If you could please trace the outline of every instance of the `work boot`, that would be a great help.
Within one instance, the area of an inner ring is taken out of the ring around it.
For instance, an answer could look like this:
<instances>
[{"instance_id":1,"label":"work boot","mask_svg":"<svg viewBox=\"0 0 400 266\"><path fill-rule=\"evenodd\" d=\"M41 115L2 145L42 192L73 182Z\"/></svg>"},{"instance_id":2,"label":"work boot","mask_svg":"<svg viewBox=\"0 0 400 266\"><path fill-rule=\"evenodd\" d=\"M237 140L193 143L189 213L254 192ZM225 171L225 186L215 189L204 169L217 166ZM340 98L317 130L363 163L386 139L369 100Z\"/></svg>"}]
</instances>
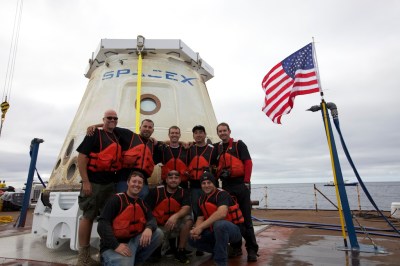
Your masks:
<instances>
[{"instance_id":1,"label":"work boot","mask_svg":"<svg viewBox=\"0 0 400 266\"><path fill-rule=\"evenodd\" d=\"M165 256L168 258L174 257L177 251L173 249L169 248L165 253L164 257Z\"/></svg>"},{"instance_id":2,"label":"work boot","mask_svg":"<svg viewBox=\"0 0 400 266\"><path fill-rule=\"evenodd\" d=\"M185 250L183 249L178 249L175 256L175 260L176 260L184 264L188 264L190 262L188 258L185 253Z\"/></svg>"},{"instance_id":3,"label":"work boot","mask_svg":"<svg viewBox=\"0 0 400 266\"><path fill-rule=\"evenodd\" d=\"M78 257L77 266L94 266L101 265L100 262L97 261L92 258L91 259L90 250L90 245L87 246L79 248L79 252Z\"/></svg>"},{"instance_id":4,"label":"work boot","mask_svg":"<svg viewBox=\"0 0 400 266\"><path fill-rule=\"evenodd\" d=\"M204 254L204 252L200 250L197 250L195 254L197 257L203 256Z\"/></svg>"},{"instance_id":5,"label":"work boot","mask_svg":"<svg viewBox=\"0 0 400 266\"><path fill-rule=\"evenodd\" d=\"M251 249L250 249L246 252L248 253L247 260L249 262L253 262L257 261L257 257L259 256L255 250Z\"/></svg>"},{"instance_id":6,"label":"work boot","mask_svg":"<svg viewBox=\"0 0 400 266\"><path fill-rule=\"evenodd\" d=\"M241 247L236 247L228 246L228 257L231 258L241 256L243 254L242 251Z\"/></svg>"},{"instance_id":7,"label":"work boot","mask_svg":"<svg viewBox=\"0 0 400 266\"><path fill-rule=\"evenodd\" d=\"M194 251L192 250L188 250L184 248L183 250L184 250L185 255L192 255Z\"/></svg>"},{"instance_id":8,"label":"work boot","mask_svg":"<svg viewBox=\"0 0 400 266\"><path fill-rule=\"evenodd\" d=\"M177 249L176 243L177 239L176 238L172 238L170 239L169 240L169 249L167 250L166 251L164 255L169 258L174 257L176 255Z\"/></svg>"}]
</instances>

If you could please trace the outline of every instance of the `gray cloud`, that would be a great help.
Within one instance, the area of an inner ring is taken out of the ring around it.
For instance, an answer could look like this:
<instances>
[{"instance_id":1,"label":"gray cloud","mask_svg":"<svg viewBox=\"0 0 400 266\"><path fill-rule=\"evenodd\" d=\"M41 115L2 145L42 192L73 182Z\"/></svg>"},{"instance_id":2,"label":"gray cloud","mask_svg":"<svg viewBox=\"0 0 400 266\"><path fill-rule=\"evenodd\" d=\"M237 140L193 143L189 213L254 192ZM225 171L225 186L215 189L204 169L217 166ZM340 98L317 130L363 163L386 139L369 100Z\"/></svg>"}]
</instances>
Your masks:
<instances>
[{"instance_id":1,"label":"gray cloud","mask_svg":"<svg viewBox=\"0 0 400 266\"><path fill-rule=\"evenodd\" d=\"M215 70L215 76L207 84L218 121L230 122L233 137L243 139L251 151L254 165L253 181L258 183L283 182L324 182L332 180L332 171L321 114L306 112L309 107L320 103L320 97L316 94L298 97L291 113L282 119L283 125L275 125L261 111L264 96L260 83L267 71L280 61L315 38L321 79L326 101L338 104L341 126L346 142L360 173L368 181L383 180L400 181L400 141L398 137L400 112L397 107L400 85L398 48L400 44L399 21L400 3L396 1L377 2L373 1L313 1L305 2L282 1L278 3L267 1L205 1L201 4L172 1L155 1L146 12L133 12L137 6L132 1L120 1L114 4L104 1L72 1L68 2L40 1L25 2L11 100L0 142L0 179L24 182L29 165L29 145L32 138L37 137L46 140L40 147L38 167L43 176L49 176L79 104L88 80L82 76L88 60L102 38L135 38L139 33L150 39L181 39L204 58ZM5 1L0 12L0 20L3 30L0 39L0 85L3 81L8 54L15 7L14 1ZM335 135L345 179L355 178L340 148L339 138ZM196 18L192 16L195 9Z\"/></svg>"}]
</instances>

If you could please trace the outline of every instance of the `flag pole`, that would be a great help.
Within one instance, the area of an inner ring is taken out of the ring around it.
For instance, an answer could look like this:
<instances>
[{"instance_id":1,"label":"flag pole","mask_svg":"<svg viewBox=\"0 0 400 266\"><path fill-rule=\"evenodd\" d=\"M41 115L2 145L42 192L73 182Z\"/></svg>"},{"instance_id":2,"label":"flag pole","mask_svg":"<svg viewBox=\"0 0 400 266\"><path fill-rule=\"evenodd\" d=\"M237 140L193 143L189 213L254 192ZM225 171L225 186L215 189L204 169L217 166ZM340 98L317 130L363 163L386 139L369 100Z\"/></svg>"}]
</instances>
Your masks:
<instances>
[{"instance_id":1,"label":"flag pole","mask_svg":"<svg viewBox=\"0 0 400 266\"><path fill-rule=\"evenodd\" d=\"M329 114L327 113L326 104L324 100L324 96L322 88L321 83L318 64L316 53L314 37L312 38L313 54L313 59L315 67L316 75L318 84L320 89L321 103L320 105L324 123L325 131L327 138L328 145L330 153L332 167L335 187L335 191L338 205L338 208L341 226L343 239L345 247L348 247L345 227L345 223L343 215L343 211L340 199L339 190L337 184L337 176L334 157L334 153L332 149L332 145L331 138L329 120L328 118Z\"/></svg>"},{"instance_id":2,"label":"flag pole","mask_svg":"<svg viewBox=\"0 0 400 266\"><path fill-rule=\"evenodd\" d=\"M322 88L322 84L320 78L318 63L316 52L314 37L312 37L312 41L313 55L313 61L315 68L317 80L319 86L320 92L321 100L324 100L324 94Z\"/></svg>"}]
</instances>

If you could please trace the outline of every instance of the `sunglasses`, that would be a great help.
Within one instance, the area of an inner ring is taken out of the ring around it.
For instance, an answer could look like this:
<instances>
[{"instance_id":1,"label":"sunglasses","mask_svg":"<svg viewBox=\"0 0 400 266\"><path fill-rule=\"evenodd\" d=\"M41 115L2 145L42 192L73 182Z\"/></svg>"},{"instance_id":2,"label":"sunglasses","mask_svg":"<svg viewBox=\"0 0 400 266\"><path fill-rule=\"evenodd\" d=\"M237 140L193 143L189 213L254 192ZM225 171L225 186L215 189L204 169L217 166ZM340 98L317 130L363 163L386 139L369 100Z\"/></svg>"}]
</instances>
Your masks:
<instances>
[{"instance_id":1,"label":"sunglasses","mask_svg":"<svg viewBox=\"0 0 400 266\"><path fill-rule=\"evenodd\" d=\"M108 116L110 117L106 117L106 119L112 121L110 120L114 120L117 121L118 119L118 117L114 117Z\"/></svg>"},{"instance_id":2,"label":"sunglasses","mask_svg":"<svg viewBox=\"0 0 400 266\"><path fill-rule=\"evenodd\" d=\"M168 173L168 176L179 176L179 173L177 172L171 172L173 173Z\"/></svg>"}]
</instances>

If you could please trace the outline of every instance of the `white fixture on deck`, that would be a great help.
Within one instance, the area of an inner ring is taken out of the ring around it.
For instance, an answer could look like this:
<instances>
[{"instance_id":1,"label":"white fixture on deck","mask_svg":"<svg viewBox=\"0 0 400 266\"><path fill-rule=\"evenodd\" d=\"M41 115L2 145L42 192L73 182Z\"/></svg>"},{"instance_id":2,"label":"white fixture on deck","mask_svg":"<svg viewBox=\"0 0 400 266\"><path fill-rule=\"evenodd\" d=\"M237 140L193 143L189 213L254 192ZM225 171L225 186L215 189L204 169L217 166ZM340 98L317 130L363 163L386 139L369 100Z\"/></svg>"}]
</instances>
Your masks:
<instances>
[{"instance_id":1,"label":"white fixture on deck","mask_svg":"<svg viewBox=\"0 0 400 266\"><path fill-rule=\"evenodd\" d=\"M391 217L393 218L400 219L400 202L392 202L391 207Z\"/></svg>"},{"instance_id":2,"label":"white fixture on deck","mask_svg":"<svg viewBox=\"0 0 400 266\"><path fill-rule=\"evenodd\" d=\"M79 250L78 233L79 221L82 215L82 211L79 209L78 200L79 192L50 192L50 198L51 208L47 207L39 200L34 211L34 214L32 228L32 233L34 236L47 238L46 243L47 248L56 249L60 247L69 240L70 249L75 250ZM97 232L97 221L95 221L93 227L91 237L91 245L98 248L99 240L99 236Z\"/></svg>"}]
</instances>

